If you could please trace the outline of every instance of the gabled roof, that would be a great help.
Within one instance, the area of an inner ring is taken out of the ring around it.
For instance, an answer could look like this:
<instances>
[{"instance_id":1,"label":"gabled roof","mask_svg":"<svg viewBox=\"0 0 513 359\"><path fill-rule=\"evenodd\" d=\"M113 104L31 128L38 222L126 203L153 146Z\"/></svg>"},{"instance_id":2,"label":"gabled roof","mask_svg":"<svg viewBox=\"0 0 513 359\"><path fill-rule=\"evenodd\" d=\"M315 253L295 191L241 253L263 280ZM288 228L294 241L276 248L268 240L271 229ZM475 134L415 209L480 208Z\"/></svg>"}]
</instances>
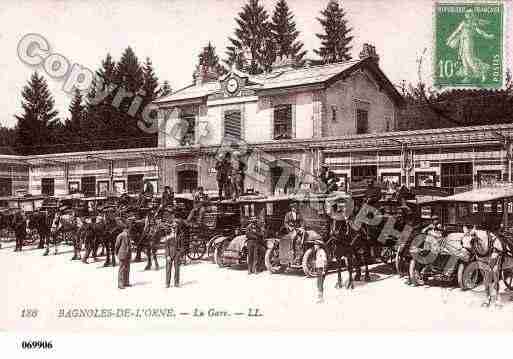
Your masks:
<instances>
[{"instance_id":1,"label":"gabled roof","mask_svg":"<svg viewBox=\"0 0 513 359\"><path fill-rule=\"evenodd\" d=\"M395 87L388 79L371 57L359 60L354 60L324 65L299 68L287 68L279 69L275 71L258 75L251 75L245 74L237 70L231 71L239 77L248 77L250 84L247 88L254 90L258 93L260 91L291 88L300 86L319 85L327 85L342 78L363 67L367 69L390 94L396 103L402 103L404 100ZM158 104L185 101L203 98L220 91L222 88L220 80L215 82L209 82L199 85L191 85L153 102ZM221 81L227 78L229 73L220 79Z\"/></svg>"},{"instance_id":2,"label":"gabled roof","mask_svg":"<svg viewBox=\"0 0 513 359\"><path fill-rule=\"evenodd\" d=\"M216 92L221 90L221 86L220 82L208 82L198 86L196 85L191 85L161 98L155 100L154 103L158 104L161 103L180 101L205 97Z\"/></svg>"}]
</instances>

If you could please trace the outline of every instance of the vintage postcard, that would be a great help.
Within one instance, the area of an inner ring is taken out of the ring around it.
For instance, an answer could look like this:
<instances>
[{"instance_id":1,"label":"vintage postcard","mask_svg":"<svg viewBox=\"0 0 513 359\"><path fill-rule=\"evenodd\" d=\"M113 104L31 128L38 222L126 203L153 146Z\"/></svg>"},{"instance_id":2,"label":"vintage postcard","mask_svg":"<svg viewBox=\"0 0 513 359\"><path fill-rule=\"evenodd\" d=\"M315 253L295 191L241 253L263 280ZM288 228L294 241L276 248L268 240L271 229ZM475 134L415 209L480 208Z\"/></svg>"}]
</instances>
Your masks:
<instances>
[{"instance_id":1,"label":"vintage postcard","mask_svg":"<svg viewBox=\"0 0 513 359\"><path fill-rule=\"evenodd\" d=\"M19 351L52 350L50 333L125 334L184 332L299 332L470 331L474 332L511 331L513 321L513 106L511 1L288 0L4 1L0 12L2 56L1 67L3 116L0 121L0 331L20 334Z\"/></svg>"}]
</instances>

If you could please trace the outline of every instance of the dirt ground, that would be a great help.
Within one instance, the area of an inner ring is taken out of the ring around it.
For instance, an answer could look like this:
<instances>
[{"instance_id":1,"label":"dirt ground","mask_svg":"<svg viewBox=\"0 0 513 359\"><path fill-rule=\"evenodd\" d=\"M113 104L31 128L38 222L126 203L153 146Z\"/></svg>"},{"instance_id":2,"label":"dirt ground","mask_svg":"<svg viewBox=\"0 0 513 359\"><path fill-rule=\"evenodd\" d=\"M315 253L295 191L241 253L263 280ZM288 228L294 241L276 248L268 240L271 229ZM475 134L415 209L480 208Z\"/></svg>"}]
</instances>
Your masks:
<instances>
[{"instance_id":1,"label":"dirt ground","mask_svg":"<svg viewBox=\"0 0 513 359\"><path fill-rule=\"evenodd\" d=\"M513 304L510 293L502 291L503 307L481 308L484 292L476 291L464 292L457 288L435 286L410 287L387 266L377 264L371 269L372 282L355 282L355 290L335 289L336 273L329 273L325 283L325 303L316 304L316 279L306 278L300 273L272 274L265 272L249 276L244 268L220 268L206 260L181 266L181 288L164 288L164 258L160 255L161 270L143 271L145 263L132 263L130 275L131 287L120 291L117 287L118 267L103 267L103 260L86 264L71 260L73 250L68 246L61 246L59 255L42 256L43 250L28 247L22 252L13 252L14 243L4 243L0 253L1 276L0 281L0 330L75 332L95 331L145 333L153 331L183 330L234 331L249 328L253 330L349 330L353 331L382 330L461 330L472 331L511 330L513 326Z\"/></svg>"}]
</instances>

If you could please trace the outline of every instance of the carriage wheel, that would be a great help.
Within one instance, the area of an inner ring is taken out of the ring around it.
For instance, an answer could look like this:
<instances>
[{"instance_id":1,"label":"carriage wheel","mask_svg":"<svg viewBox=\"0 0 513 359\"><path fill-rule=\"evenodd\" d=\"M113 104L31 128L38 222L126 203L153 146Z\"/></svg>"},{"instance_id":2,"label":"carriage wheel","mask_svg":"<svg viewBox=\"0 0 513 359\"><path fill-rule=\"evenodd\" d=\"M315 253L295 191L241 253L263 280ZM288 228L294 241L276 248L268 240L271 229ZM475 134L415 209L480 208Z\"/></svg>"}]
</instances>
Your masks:
<instances>
[{"instance_id":1,"label":"carriage wheel","mask_svg":"<svg viewBox=\"0 0 513 359\"><path fill-rule=\"evenodd\" d=\"M381 261L385 264L391 264L394 262L395 256L395 252L393 248L389 247L383 247L380 252L380 257Z\"/></svg>"},{"instance_id":2,"label":"carriage wheel","mask_svg":"<svg viewBox=\"0 0 513 359\"><path fill-rule=\"evenodd\" d=\"M285 267L280 264L279 251L278 246L273 246L275 247L266 249L264 260L266 268L270 271L269 272L274 274L281 273L285 270Z\"/></svg>"},{"instance_id":3,"label":"carriage wheel","mask_svg":"<svg viewBox=\"0 0 513 359\"><path fill-rule=\"evenodd\" d=\"M422 275L421 272L423 265L419 263L414 259L410 259L409 270L409 274L411 283L416 286L421 286L425 284L425 280Z\"/></svg>"},{"instance_id":4,"label":"carriage wheel","mask_svg":"<svg viewBox=\"0 0 513 359\"><path fill-rule=\"evenodd\" d=\"M187 257L192 260L198 260L202 259L206 252L206 245L204 241L200 240L190 240L189 245L187 253Z\"/></svg>"}]
</instances>

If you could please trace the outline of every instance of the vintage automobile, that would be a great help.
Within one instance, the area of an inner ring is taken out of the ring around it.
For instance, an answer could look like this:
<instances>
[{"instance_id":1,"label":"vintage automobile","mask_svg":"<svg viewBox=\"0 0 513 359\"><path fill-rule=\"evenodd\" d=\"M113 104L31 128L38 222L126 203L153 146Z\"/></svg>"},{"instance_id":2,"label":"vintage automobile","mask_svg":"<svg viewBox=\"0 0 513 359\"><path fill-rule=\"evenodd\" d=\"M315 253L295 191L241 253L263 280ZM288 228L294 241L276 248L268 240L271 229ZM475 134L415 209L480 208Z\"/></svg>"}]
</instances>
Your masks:
<instances>
[{"instance_id":1,"label":"vintage automobile","mask_svg":"<svg viewBox=\"0 0 513 359\"><path fill-rule=\"evenodd\" d=\"M411 257L409 265L409 273L410 281L415 285L422 285L430 278L456 282L461 289L469 289L478 284L481 278L481 274L477 269L471 273L471 281L463 281L463 274L467 265L481 255L481 248L486 247L492 237L497 236L497 232L511 229L513 223L507 219L513 211L513 186L495 186L482 188L432 200L422 203L421 213L426 217L428 215L440 222L441 229L431 229L421 234L416 235L409 247ZM511 285L512 270L504 269L501 274L506 285ZM427 260L429 255L432 260Z\"/></svg>"},{"instance_id":2,"label":"vintage automobile","mask_svg":"<svg viewBox=\"0 0 513 359\"><path fill-rule=\"evenodd\" d=\"M281 273L288 269L301 269L309 277L316 277L317 273L314 267L314 260L315 255L313 247L316 243L324 247L327 253L329 264L334 258L334 247L328 243L330 226L332 220L330 216L330 212L335 203L349 200L350 196L344 192L335 192L328 194L319 194L309 193L290 196L290 203L296 203L298 206L298 212L303 218L305 225L304 231L298 230L285 234L282 230L277 236L266 239L265 266L272 273ZM287 209L281 212L286 214Z\"/></svg>"},{"instance_id":3,"label":"vintage automobile","mask_svg":"<svg viewBox=\"0 0 513 359\"><path fill-rule=\"evenodd\" d=\"M214 262L221 267L235 265L247 265L247 240L245 232L250 217L256 217L258 222L258 226L263 229L264 234L264 238L273 238L278 236L282 226L283 218L289 207L290 198L283 196L266 196L255 194L248 194L238 198L237 201L222 201L220 205L221 210L226 211L227 208L233 213L237 213L238 217L231 216L232 223L225 232L213 237L209 242L209 248L213 248L214 255L213 256ZM263 246L259 259L262 265L265 251Z\"/></svg>"}]
</instances>

